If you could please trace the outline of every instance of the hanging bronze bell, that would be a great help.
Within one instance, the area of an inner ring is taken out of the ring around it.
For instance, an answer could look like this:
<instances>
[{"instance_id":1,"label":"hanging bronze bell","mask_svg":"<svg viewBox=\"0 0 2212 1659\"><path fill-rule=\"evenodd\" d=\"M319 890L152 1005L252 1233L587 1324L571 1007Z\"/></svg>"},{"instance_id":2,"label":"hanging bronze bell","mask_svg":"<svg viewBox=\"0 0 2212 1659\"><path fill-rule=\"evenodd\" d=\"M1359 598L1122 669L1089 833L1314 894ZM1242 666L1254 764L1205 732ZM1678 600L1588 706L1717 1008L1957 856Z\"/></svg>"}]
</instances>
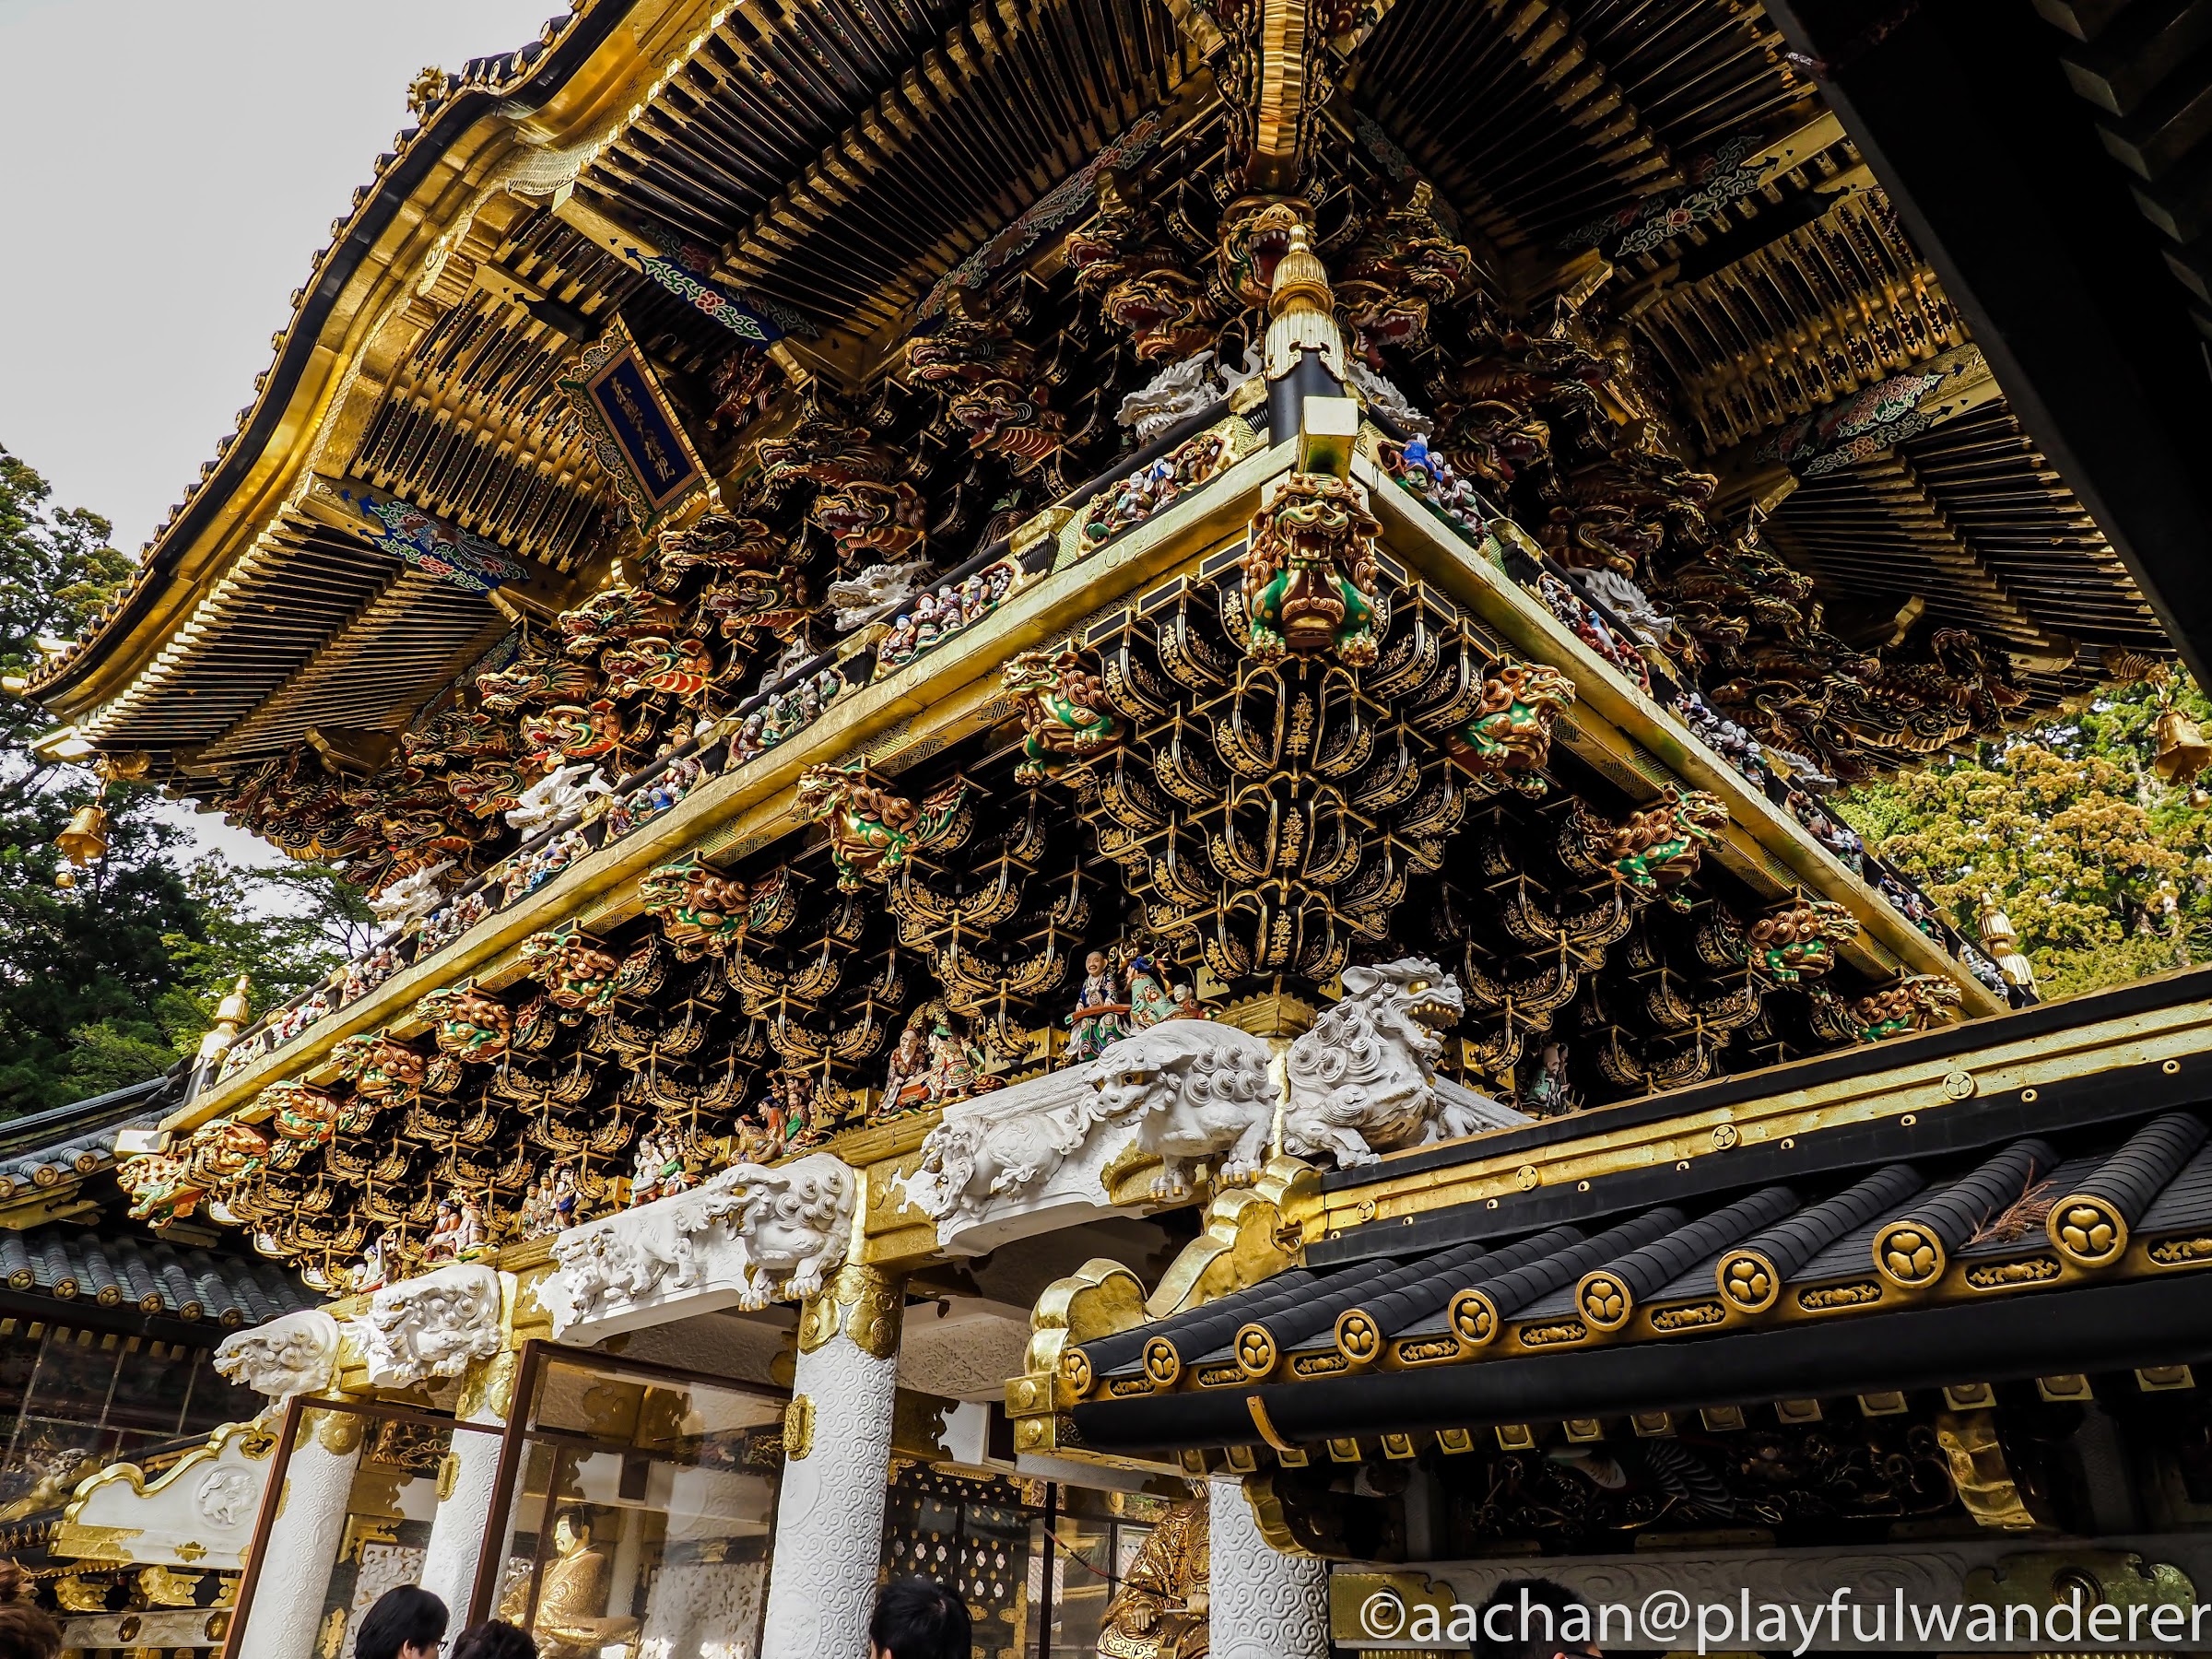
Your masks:
<instances>
[{"instance_id":1,"label":"hanging bronze bell","mask_svg":"<svg viewBox=\"0 0 2212 1659\"><path fill-rule=\"evenodd\" d=\"M84 866L102 857L109 847L104 809L95 804L78 808L67 827L56 838L55 844L73 864Z\"/></svg>"},{"instance_id":2,"label":"hanging bronze bell","mask_svg":"<svg viewBox=\"0 0 2212 1659\"><path fill-rule=\"evenodd\" d=\"M2167 783L2187 783L2212 762L2212 747L2196 724L2179 709L2169 707L2159 712L2154 728L2155 750L2153 767L2158 776Z\"/></svg>"}]
</instances>

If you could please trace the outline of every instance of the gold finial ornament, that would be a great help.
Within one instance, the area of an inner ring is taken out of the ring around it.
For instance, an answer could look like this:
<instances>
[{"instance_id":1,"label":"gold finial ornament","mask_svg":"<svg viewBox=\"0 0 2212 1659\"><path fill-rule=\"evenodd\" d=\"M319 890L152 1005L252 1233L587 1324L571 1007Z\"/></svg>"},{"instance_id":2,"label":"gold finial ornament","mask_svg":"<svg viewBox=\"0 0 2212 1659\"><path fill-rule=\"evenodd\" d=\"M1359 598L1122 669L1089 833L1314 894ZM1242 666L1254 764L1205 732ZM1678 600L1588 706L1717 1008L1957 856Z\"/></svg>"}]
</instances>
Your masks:
<instances>
[{"instance_id":1,"label":"gold finial ornament","mask_svg":"<svg viewBox=\"0 0 2212 1659\"><path fill-rule=\"evenodd\" d=\"M2019 949L2018 934L1994 893L1983 899L1978 918L1978 929L1983 945L2008 987L2030 993L2035 990L2035 976L2031 962Z\"/></svg>"},{"instance_id":2,"label":"gold finial ornament","mask_svg":"<svg viewBox=\"0 0 2212 1659\"><path fill-rule=\"evenodd\" d=\"M80 807L73 816L68 825L55 839L55 844L73 864L83 867L103 857L109 847L106 815L102 807L95 804Z\"/></svg>"},{"instance_id":3,"label":"gold finial ornament","mask_svg":"<svg viewBox=\"0 0 2212 1659\"><path fill-rule=\"evenodd\" d=\"M1270 382L1286 377L1297 367L1302 350L1316 350L1339 382L1347 375L1343 337L1334 316L1334 299L1326 269L1311 247L1311 230L1295 210L1281 203L1264 209L1259 223L1264 227L1271 215L1288 218L1288 246L1274 268L1268 306L1270 320L1265 338L1265 376Z\"/></svg>"},{"instance_id":4,"label":"gold finial ornament","mask_svg":"<svg viewBox=\"0 0 2212 1659\"><path fill-rule=\"evenodd\" d=\"M218 1006L214 1025L204 1036L198 1048L198 1057L203 1061L212 1060L229 1050L235 1041L239 1032L252 1019L249 997L250 977L241 973L231 990Z\"/></svg>"}]
</instances>

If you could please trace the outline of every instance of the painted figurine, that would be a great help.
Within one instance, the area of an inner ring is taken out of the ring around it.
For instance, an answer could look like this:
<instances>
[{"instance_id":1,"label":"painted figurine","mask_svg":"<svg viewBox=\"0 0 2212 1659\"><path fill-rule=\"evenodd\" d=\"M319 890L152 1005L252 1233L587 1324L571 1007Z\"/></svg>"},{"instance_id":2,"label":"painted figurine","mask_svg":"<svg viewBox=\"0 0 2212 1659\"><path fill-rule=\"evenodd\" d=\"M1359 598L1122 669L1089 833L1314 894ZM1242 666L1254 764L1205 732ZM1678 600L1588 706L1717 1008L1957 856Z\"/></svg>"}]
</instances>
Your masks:
<instances>
[{"instance_id":1,"label":"painted figurine","mask_svg":"<svg viewBox=\"0 0 2212 1659\"><path fill-rule=\"evenodd\" d=\"M458 1207L451 1198L439 1200L433 1229L423 1245L422 1259L426 1265L457 1260L461 1219Z\"/></svg>"},{"instance_id":2,"label":"painted figurine","mask_svg":"<svg viewBox=\"0 0 2212 1659\"><path fill-rule=\"evenodd\" d=\"M580 1197L573 1171L566 1162L556 1164L551 1179L550 1210L553 1232L563 1231L575 1224Z\"/></svg>"},{"instance_id":3,"label":"painted figurine","mask_svg":"<svg viewBox=\"0 0 2212 1659\"><path fill-rule=\"evenodd\" d=\"M927 1104L929 1054L922 1020L918 1018L907 1022L889 1058L883 1089L876 1110L876 1116L887 1117Z\"/></svg>"},{"instance_id":4,"label":"painted figurine","mask_svg":"<svg viewBox=\"0 0 2212 1659\"><path fill-rule=\"evenodd\" d=\"M490 1243L488 1228L478 1198L474 1194L463 1194L458 1200L458 1225L454 1242L456 1259L465 1261L477 1259L488 1253Z\"/></svg>"},{"instance_id":5,"label":"painted figurine","mask_svg":"<svg viewBox=\"0 0 2212 1659\"><path fill-rule=\"evenodd\" d=\"M1110 1043L1130 1033L1126 1018L1132 1011L1105 952L1093 949L1086 956L1086 977L1080 988L1076 1010L1067 1017L1070 1030L1065 1059L1070 1065L1092 1060Z\"/></svg>"},{"instance_id":6,"label":"painted figurine","mask_svg":"<svg viewBox=\"0 0 2212 1659\"><path fill-rule=\"evenodd\" d=\"M1179 1006L1164 988L1156 962L1150 955L1140 950L1132 952L1124 966L1130 1024L1134 1030L1143 1030L1176 1015Z\"/></svg>"}]
</instances>

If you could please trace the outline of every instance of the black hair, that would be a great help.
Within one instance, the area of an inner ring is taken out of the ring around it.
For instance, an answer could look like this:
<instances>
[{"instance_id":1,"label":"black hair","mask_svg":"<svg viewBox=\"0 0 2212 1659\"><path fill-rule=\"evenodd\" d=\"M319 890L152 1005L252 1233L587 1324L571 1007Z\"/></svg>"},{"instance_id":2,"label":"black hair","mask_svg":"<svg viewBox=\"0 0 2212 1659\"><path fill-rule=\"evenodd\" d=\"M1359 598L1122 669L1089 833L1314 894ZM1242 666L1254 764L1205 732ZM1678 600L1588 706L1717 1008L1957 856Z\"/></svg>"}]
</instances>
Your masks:
<instances>
[{"instance_id":1,"label":"black hair","mask_svg":"<svg viewBox=\"0 0 2212 1659\"><path fill-rule=\"evenodd\" d=\"M963 1601L947 1587L935 1580L917 1576L891 1581L880 1590L867 1632L874 1647L888 1651L892 1659L971 1659L972 1639L971 1617Z\"/></svg>"},{"instance_id":2,"label":"black hair","mask_svg":"<svg viewBox=\"0 0 2212 1659\"><path fill-rule=\"evenodd\" d=\"M495 1619L471 1627L454 1641L448 1659L537 1659L537 1649L532 1636L513 1624Z\"/></svg>"},{"instance_id":3,"label":"black hair","mask_svg":"<svg viewBox=\"0 0 2212 1659\"><path fill-rule=\"evenodd\" d=\"M1547 1659L1560 1652L1577 1652L1594 1643L1594 1628L1583 1598L1558 1582L1539 1577L1519 1577L1501 1582L1483 1604L1470 1652L1479 1659ZM1565 1628L1569 1613L1579 1611L1583 1616L1576 1632L1571 1636ZM1492 1608L1511 1608L1510 1616L1501 1612L1492 1620Z\"/></svg>"},{"instance_id":4,"label":"black hair","mask_svg":"<svg viewBox=\"0 0 2212 1659\"><path fill-rule=\"evenodd\" d=\"M448 1607L440 1597L415 1585L401 1585L384 1593L365 1615L355 1641L355 1659L396 1659L405 1646L433 1650L443 1638L449 1620Z\"/></svg>"}]
</instances>

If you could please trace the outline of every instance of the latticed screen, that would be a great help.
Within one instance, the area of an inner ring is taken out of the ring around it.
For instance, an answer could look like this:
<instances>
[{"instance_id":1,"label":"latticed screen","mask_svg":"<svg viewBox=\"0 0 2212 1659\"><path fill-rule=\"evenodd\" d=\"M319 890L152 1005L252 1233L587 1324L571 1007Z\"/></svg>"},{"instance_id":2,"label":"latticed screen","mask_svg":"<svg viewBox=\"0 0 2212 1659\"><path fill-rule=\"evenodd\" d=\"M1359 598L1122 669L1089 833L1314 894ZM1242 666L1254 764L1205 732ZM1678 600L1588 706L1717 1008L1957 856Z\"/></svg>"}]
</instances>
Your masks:
<instances>
[{"instance_id":1,"label":"latticed screen","mask_svg":"<svg viewBox=\"0 0 2212 1659\"><path fill-rule=\"evenodd\" d=\"M960 1478L917 1465L900 1473L888 1490L884 1523L883 1574L888 1579L919 1574L945 1582L965 1599L974 1620L974 1651L979 1659L1020 1659L1027 1619L1032 1517L1038 1512L1011 1483Z\"/></svg>"}]
</instances>

